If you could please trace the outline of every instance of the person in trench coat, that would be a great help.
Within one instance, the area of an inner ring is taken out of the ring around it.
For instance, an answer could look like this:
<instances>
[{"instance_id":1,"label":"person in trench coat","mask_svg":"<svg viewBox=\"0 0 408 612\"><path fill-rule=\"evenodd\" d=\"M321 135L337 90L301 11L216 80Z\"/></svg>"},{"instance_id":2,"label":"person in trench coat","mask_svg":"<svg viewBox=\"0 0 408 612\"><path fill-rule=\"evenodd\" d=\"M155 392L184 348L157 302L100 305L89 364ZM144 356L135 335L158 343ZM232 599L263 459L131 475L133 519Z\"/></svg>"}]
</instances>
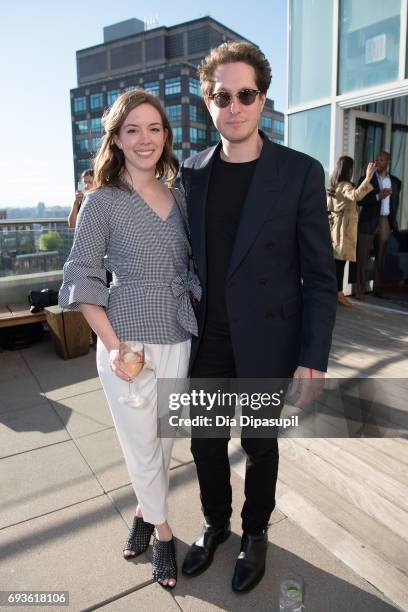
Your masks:
<instances>
[{"instance_id":1,"label":"person in trench coat","mask_svg":"<svg viewBox=\"0 0 408 612\"><path fill-rule=\"evenodd\" d=\"M376 168L375 163L368 163L366 175L362 183L356 188L351 181L354 163L352 158L348 156L341 156L337 161L333 172L330 178L327 201L331 234L336 267L337 289L338 304L342 306L351 307L351 303L343 293L343 284L344 270L346 261L356 262L357 244L358 212L358 202L374 189L370 183Z\"/></svg>"}]
</instances>

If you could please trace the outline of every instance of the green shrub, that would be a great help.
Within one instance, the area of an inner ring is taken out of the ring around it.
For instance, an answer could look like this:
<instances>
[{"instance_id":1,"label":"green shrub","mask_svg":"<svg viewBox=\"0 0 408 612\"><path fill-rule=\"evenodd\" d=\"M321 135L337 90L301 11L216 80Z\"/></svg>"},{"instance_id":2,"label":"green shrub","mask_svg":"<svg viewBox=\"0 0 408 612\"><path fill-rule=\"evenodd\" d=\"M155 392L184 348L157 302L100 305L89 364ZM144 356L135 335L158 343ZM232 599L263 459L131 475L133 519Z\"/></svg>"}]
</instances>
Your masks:
<instances>
[{"instance_id":1,"label":"green shrub","mask_svg":"<svg viewBox=\"0 0 408 612\"><path fill-rule=\"evenodd\" d=\"M63 244L63 240L61 236L58 232L50 230L48 232L41 234L39 241L39 251L58 251L62 248Z\"/></svg>"}]
</instances>

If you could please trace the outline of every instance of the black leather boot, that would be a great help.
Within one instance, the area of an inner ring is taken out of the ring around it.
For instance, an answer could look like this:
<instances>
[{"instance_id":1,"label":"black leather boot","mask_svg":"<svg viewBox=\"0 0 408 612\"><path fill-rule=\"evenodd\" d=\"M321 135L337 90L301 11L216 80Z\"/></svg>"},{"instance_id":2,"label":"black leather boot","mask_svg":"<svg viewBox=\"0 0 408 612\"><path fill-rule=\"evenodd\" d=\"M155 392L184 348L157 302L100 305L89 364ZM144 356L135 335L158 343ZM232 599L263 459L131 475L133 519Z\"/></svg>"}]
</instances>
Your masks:
<instances>
[{"instance_id":1,"label":"black leather boot","mask_svg":"<svg viewBox=\"0 0 408 612\"><path fill-rule=\"evenodd\" d=\"M198 575L206 570L212 563L215 551L219 545L227 539L230 535L230 523L221 528L217 528L205 522L202 533L196 541L190 548L185 558L182 568L182 574L190 577Z\"/></svg>"},{"instance_id":2,"label":"black leather boot","mask_svg":"<svg viewBox=\"0 0 408 612\"><path fill-rule=\"evenodd\" d=\"M267 532L257 535L252 535L244 533L242 537L241 544L240 553L237 560L232 581L232 588L235 592L240 593L249 591L257 585L263 577L265 570L265 562L268 544Z\"/></svg>"}]
</instances>

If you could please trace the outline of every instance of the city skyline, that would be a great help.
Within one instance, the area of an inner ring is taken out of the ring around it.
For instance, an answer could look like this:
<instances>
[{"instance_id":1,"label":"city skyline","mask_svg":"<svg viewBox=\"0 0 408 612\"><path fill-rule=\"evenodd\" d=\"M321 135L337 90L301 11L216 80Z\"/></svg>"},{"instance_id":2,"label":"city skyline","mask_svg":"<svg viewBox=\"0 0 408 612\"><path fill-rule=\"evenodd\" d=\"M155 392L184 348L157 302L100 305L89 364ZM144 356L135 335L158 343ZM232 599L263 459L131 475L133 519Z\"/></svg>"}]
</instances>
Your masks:
<instances>
[{"instance_id":1,"label":"city skyline","mask_svg":"<svg viewBox=\"0 0 408 612\"><path fill-rule=\"evenodd\" d=\"M132 2L125 0L114 8L105 0L84 6L76 0L68 6L56 6L47 0L33 6L27 1L6 9L0 29L3 57L13 57L13 62L5 65L3 80L8 96L3 96L1 102L6 146L0 159L1 190L0 195L0 208L34 206L41 200L49 206L69 206L74 198L74 179L69 90L77 84L75 59L77 50L102 43L104 26L134 17L143 19L147 16ZM247 19L247 4L241 1L219 5L212 0L201 6L206 12L194 10L183 0L172 10L161 1L150 5L150 15L159 15L158 25L169 26L201 17L207 14L259 45L265 53L272 65L273 79L269 95L275 102L275 108L284 112L285 86L285 66L286 44L285 40L286 0L280 0L270 3L260 1L252 20ZM271 26L267 31L264 26L269 16Z\"/></svg>"}]
</instances>

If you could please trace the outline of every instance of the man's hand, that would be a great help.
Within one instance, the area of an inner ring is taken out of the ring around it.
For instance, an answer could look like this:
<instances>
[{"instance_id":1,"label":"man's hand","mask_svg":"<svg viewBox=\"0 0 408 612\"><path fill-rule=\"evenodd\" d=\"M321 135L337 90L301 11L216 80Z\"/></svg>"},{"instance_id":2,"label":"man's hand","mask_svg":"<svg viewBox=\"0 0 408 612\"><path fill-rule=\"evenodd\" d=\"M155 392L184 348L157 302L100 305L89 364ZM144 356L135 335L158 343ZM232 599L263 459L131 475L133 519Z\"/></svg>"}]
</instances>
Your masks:
<instances>
[{"instance_id":1,"label":"man's hand","mask_svg":"<svg viewBox=\"0 0 408 612\"><path fill-rule=\"evenodd\" d=\"M391 195L392 191L390 188L384 188L379 191L378 196L380 200L384 199L390 195Z\"/></svg>"},{"instance_id":2,"label":"man's hand","mask_svg":"<svg viewBox=\"0 0 408 612\"><path fill-rule=\"evenodd\" d=\"M325 372L320 371L309 368L298 366L293 376L293 380L288 398L290 400L299 394L297 398L294 402L296 406L302 407L306 406L316 400L320 395L324 387Z\"/></svg>"}]
</instances>

